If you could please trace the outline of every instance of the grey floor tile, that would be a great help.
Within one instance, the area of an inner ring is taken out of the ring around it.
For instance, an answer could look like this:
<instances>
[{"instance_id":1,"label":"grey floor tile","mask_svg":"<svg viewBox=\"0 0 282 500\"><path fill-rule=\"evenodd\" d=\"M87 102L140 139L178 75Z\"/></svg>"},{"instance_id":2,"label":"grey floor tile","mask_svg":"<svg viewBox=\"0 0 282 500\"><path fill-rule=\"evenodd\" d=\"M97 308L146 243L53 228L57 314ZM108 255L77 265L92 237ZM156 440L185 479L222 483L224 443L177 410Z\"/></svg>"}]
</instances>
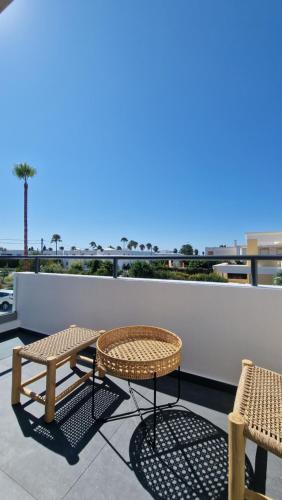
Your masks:
<instances>
[{"instance_id":1,"label":"grey floor tile","mask_svg":"<svg viewBox=\"0 0 282 500\"><path fill-rule=\"evenodd\" d=\"M0 471L0 490L1 498L7 500L34 500L34 497L32 496L26 491L18 484L6 474L4 472Z\"/></svg>"},{"instance_id":2,"label":"grey floor tile","mask_svg":"<svg viewBox=\"0 0 282 500\"><path fill-rule=\"evenodd\" d=\"M106 444L95 460L66 495L65 500L80 500L83 490L83 500L93 500L93 498L99 498L99 500L117 500L123 498L133 498L137 500L146 500L152 497L143 487L136 477L134 472L131 467L130 462L129 450L130 440L137 426L140 423L139 418L133 418L123 423L123 424ZM101 430L101 434L104 435L106 423Z\"/></svg>"}]
</instances>

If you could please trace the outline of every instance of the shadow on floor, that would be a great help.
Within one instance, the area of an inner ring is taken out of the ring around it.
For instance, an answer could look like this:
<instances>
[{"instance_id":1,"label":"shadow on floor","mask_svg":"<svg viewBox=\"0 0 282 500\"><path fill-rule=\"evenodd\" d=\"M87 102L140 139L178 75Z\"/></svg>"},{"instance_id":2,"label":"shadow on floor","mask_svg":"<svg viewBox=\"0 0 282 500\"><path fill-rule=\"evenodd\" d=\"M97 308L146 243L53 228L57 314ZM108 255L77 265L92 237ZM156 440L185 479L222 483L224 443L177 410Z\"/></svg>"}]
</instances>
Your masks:
<instances>
[{"instance_id":1,"label":"shadow on floor","mask_svg":"<svg viewBox=\"0 0 282 500\"><path fill-rule=\"evenodd\" d=\"M65 457L69 464L76 464L79 460L79 453L83 449L99 430L102 424L92 419L92 382L87 382L72 393L61 402L56 405L56 412L55 419L51 424L46 424L43 418L37 418L26 409L34 402L31 399L22 405L15 405L13 408L22 431L25 437L30 437L38 442L52 451ZM109 417L129 395L118 386L108 379L104 382L95 388L95 417Z\"/></svg>"},{"instance_id":2,"label":"shadow on floor","mask_svg":"<svg viewBox=\"0 0 282 500\"><path fill-rule=\"evenodd\" d=\"M227 498L227 473L228 451L227 434L219 428L193 412L180 410L167 410L157 414L157 441L155 451L151 446L150 441L152 429L152 414L145 419L146 426L141 424L136 428L130 443L130 460L131 466L141 484L156 499L178 498L185 499L205 499L222 500ZM250 462L246 456L246 484L253 487L253 472Z\"/></svg>"},{"instance_id":3,"label":"shadow on floor","mask_svg":"<svg viewBox=\"0 0 282 500\"><path fill-rule=\"evenodd\" d=\"M181 399L191 403L223 413L228 414L232 411L234 402L234 394L216 389L208 386L181 379ZM176 397L177 389L177 380L175 376L167 375L169 376L162 377L157 380L157 390L174 398ZM136 384L153 389L153 383L151 380L145 381L135 381Z\"/></svg>"}]
</instances>

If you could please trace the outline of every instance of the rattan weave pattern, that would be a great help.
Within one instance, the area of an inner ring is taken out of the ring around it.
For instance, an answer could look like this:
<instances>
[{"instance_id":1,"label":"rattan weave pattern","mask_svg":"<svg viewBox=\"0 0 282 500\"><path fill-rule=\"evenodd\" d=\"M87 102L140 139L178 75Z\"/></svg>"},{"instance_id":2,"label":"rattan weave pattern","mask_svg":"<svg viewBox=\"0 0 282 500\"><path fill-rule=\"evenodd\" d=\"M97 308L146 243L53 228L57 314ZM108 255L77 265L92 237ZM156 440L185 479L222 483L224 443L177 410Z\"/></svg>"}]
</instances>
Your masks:
<instances>
[{"instance_id":1,"label":"rattan weave pattern","mask_svg":"<svg viewBox=\"0 0 282 500\"><path fill-rule=\"evenodd\" d=\"M120 378L136 380L141 379L149 379L153 377L155 372L157 377L165 375L173 371L180 365L182 342L178 336L167 330L160 328L149 326L137 325L118 328L108 331L100 336L97 342L97 361L98 365L107 372Z\"/></svg>"},{"instance_id":2,"label":"rattan weave pattern","mask_svg":"<svg viewBox=\"0 0 282 500\"><path fill-rule=\"evenodd\" d=\"M67 356L72 353L75 349L81 346L83 350L83 344L89 345L90 340L92 340L94 344L102 331L84 328L74 326L60 332L39 340L22 348L19 353L23 357L42 364L47 364L48 358L53 357L60 359L61 358Z\"/></svg>"},{"instance_id":3,"label":"rattan weave pattern","mask_svg":"<svg viewBox=\"0 0 282 500\"><path fill-rule=\"evenodd\" d=\"M251 364L243 366L242 372L234 405L234 411L240 413L245 421L245 435L262 447L272 452L282 458L282 375L263 368L258 367Z\"/></svg>"}]
</instances>

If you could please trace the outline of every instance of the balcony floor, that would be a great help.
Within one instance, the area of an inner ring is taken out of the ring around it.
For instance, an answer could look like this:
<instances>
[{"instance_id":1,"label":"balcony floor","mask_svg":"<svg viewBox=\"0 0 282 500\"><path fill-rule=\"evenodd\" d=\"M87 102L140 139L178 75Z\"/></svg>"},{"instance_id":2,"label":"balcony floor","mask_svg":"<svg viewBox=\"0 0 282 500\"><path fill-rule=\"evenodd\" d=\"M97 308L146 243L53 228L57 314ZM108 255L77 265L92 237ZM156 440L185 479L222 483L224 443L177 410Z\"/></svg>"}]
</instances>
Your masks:
<instances>
[{"instance_id":1,"label":"balcony floor","mask_svg":"<svg viewBox=\"0 0 282 500\"><path fill-rule=\"evenodd\" d=\"M95 498L109 500L124 498L144 499L153 498L221 499L226 498L227 468L227 414L232 408L234 398L231 394L182 380L182 404L190 411L180 408L165 411L158 419L157 432L158 439L155 452L151 449L138 417L110 422L101 426L94 423L91 416L91 383L83 385L57 405L56 418L52 424L46 425L42 417L44 409L41 405L22 396L22 404L13 408L10 404L11 374L11 350L13 346L33 341L39 337L19 331L2 337L0 344L0 387L1 401L0 424L1 432L0 485L1 497L10 500L46 499L86 500ZM97 383L96 401L97 415L118 413L134 408L128 396L127 382L108 377L105 384ZM268 465L267 493L274 498L282 498L281 461L270 454ZM176 389L176 378L166 377L158 381L158 402L171 401ZM58 380L64 379L59 389L70 383L69 374L73 379L78 375L70 371L67 364L58 370ZM27 378L40 371L40 367L26 362L23 368L23 378ZM135 387L152 401L152 391L149 382ZM252 464L254 460L255 445L248 443L247 454ZM44 379L34 383L34 389L38 392L44 391ZM248 472L251 476L251 467L247 466Z\"/></svg>"}]
</instances>

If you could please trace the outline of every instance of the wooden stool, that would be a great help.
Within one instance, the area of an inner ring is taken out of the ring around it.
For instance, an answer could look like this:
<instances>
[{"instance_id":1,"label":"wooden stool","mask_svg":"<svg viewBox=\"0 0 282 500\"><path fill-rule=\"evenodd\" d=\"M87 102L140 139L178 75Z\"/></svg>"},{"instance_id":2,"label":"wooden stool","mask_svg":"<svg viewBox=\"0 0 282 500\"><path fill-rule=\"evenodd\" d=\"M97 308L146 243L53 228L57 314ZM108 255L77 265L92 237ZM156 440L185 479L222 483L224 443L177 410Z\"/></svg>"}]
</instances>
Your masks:
<instances>
[{"instance_id":1,"label":"wooden stool","mask_svg":"<svg viewBox=\"0 0 282 500\"><path fill-rule=\"evenodd\" d=\"M256 499L268 499L264 494L255 492L245 488L245 442L247 437L258 445L258 451L269 451L282 458L282 375L263 368L258 367L248 360L242 360L242 371L235 400L233 412L229 414L229 428L228 432L229 436L229 466L228 499L233 500Z\"/></svg>"},{"instance_id":2,"label":"wooden stool","mask_svg":"<svg viewBox=\"0 0 282 500\"><path fill-rule=\"evenodd\" d=\"M45 421L48 423L54 419L55 411L55 403L62 399L93 375L93 369L86 373L75 382L56 396L55 394L56 384L56 369L69 361L70 363L70 368L74 368L78 359L92 364L92 359L85 356L77 355L80 351L95 343L99 336L104 330L99 331L90 329L77 327L76 325L72 325L67 329L39 340L29 345L16 347L13 350L12 391L11 401L12 405L20 403L20 394L30 397L45 406ZM21 379L21 359L26 359L46 366L48 369L43 371L23 382ZM38 380L46 375L46 396L42 396L30 390L26 386Z\"/></svg>"}]
</instances>

